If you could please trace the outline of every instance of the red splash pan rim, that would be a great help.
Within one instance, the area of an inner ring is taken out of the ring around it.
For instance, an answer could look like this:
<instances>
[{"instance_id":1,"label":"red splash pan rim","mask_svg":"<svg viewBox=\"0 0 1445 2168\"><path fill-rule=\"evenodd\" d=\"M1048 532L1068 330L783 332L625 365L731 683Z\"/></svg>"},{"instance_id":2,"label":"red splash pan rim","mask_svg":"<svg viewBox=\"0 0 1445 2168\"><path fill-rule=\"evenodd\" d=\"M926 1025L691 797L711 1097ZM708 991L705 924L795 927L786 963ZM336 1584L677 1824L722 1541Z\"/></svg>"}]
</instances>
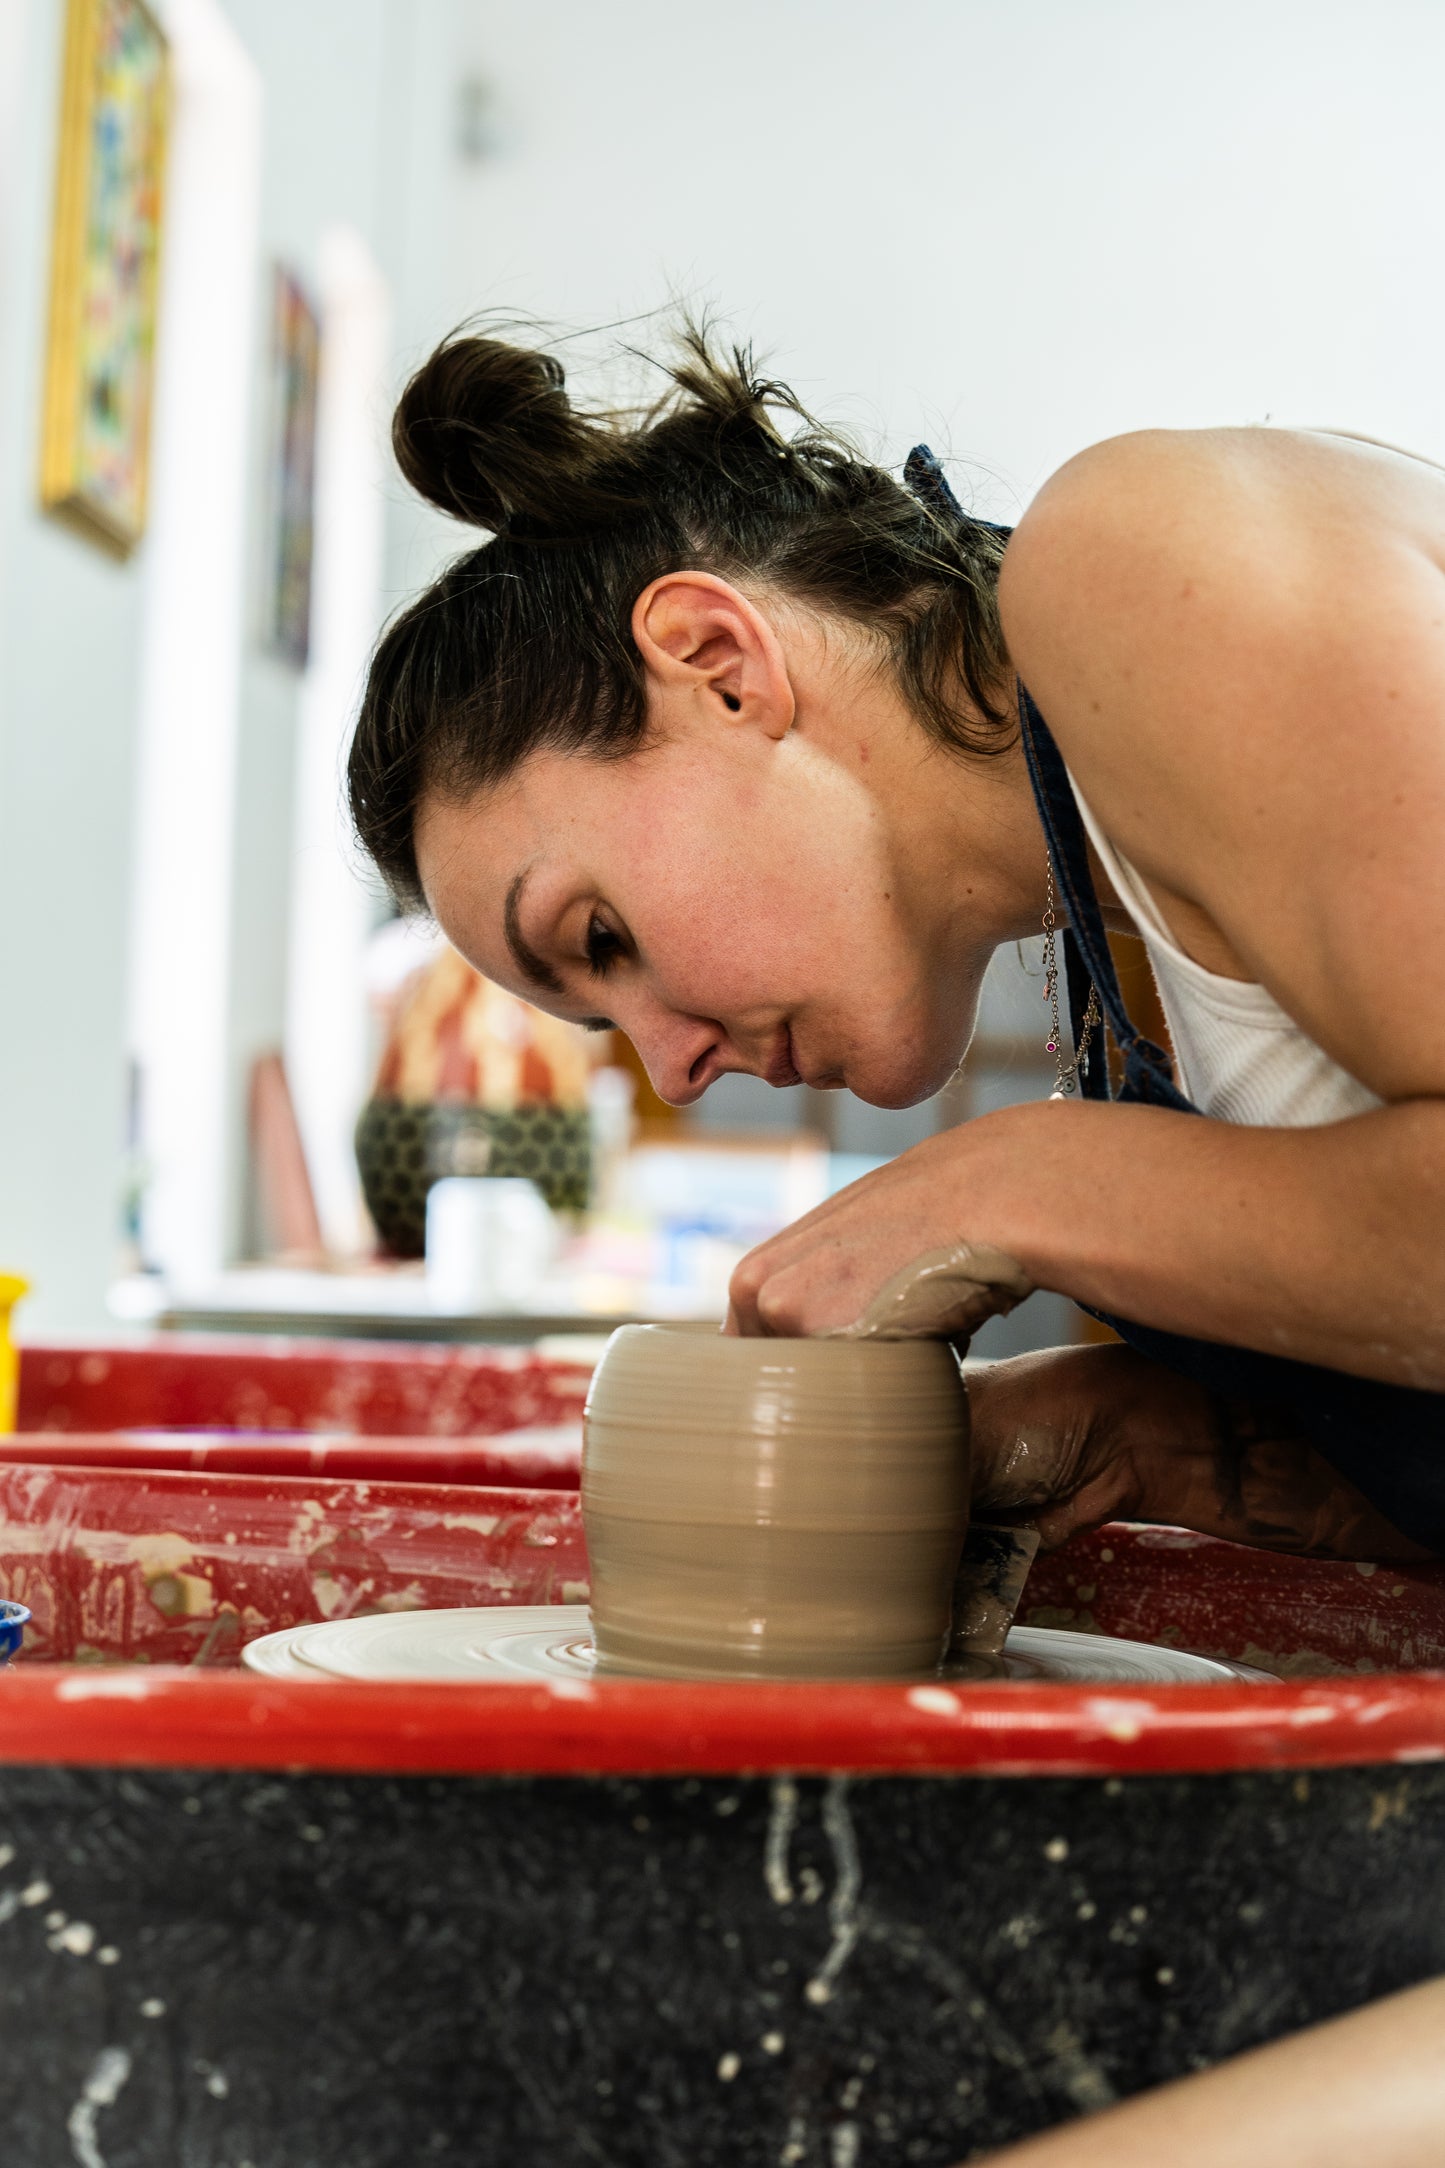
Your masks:
<instances>
[{"instance_id":1,"label":"red splash pan rim","mask_svg":"<svg viewBox=\"0 0 1445 2168\"><path fill-rule=\"evenodd\" d=\"M1126 1689L1028 1684L938 1685L675 1684L671 1682L382 1684L275 1681L235 1672L33 1663L0 1677L0 1763L258 1769L400 1775L659 1776L829 1773L1061 1777L1223 1772L1445 1760L1445 1671L1278 1683Z\"/></svg>"}]
</instances>

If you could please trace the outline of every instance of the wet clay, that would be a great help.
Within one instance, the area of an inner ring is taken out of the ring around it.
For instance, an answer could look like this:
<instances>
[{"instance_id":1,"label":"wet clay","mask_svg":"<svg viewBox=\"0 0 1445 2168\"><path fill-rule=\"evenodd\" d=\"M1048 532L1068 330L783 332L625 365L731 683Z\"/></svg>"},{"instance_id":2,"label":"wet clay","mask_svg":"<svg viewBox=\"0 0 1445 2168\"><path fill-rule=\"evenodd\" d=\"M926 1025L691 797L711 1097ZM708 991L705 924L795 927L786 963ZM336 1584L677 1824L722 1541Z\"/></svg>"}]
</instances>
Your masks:
<instances>
[{"instance_id":1,"label":"wet clay","mask_svg":"<svg viewBox=\"0 0 1445 2168\"><path fill-rule=\"evenodd\" d=\"M1040 1539L1035 1531L974 1522L970 1525L957 1570L952 1601L952 1622L944 1659L945 1672L955 1676L1001 1675L1004 1649Z\"/></svg>"},{"instance_id":2,"label":"wet clay","mask_svg":"<svg viewBox=\"0 0 1445 2168\"><path fill-rule=\"evenodd\" d=\"M604 1668L678 1677L918 1677L935 1671L949 1630L955 1572L969 1517L969 1412L957 1360L938 1339L747 1339L661 1326L630 1326L612 1336L585 1408L582 1508L590 1561L594 1634Z\"/></svg>"},{"instance_id":3,"label":"wet clay","mask_svg":"<svg viewBox=\"0 0 1445 2168\"><path fill-rule=\"evenodd\" d=\"M964 1243L930 1251L893 1275L858 1320L825 1336L831 1339L862 1340L926 1338L967 1338L994 1314L1005 1314L1034 1291L1033 1283L1015 1261L990 1246Z\"/></svg>"}]
</instances>

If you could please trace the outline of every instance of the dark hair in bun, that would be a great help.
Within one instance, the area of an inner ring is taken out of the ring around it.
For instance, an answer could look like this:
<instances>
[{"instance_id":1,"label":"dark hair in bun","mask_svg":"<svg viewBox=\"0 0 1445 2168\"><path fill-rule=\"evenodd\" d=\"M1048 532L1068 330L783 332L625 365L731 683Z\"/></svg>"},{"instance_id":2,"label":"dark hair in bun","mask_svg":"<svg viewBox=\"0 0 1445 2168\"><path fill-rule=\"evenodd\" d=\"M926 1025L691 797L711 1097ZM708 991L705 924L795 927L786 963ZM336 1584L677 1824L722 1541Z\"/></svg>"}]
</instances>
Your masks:
<instances>
[{"instance_id":1,"label":"dark hair in bun","mask_svg":"<svg viewBox=\"0 0 1445 2168\"><path fill-rule=\"evenodd\" d=\"M684 568L763 583L881 635L903 691L931 734L958 750L993 752L1007 742L1006 655L995 603L1001 532L950 513L943 486L916 494L815 425L785 384L758 380L745 349L720 355L704 330L685 324L664 399L644 412L591 411L572 404L555 354L465 333L446 339L406 387L393 420L393 447L406 480L441 511L491 532L393 620L374 655L349 758L350 803L359 838L402 901L421 901L412 833L421 796L432 789L463 796L501 780L538 748L620 757L640 744L645 730L645 674L630 632L632 604L653 579ZM985 725L959 713L959 680ZM781 414L798 426L786 437L776 425Z\"/></svg>"}]
</instances>

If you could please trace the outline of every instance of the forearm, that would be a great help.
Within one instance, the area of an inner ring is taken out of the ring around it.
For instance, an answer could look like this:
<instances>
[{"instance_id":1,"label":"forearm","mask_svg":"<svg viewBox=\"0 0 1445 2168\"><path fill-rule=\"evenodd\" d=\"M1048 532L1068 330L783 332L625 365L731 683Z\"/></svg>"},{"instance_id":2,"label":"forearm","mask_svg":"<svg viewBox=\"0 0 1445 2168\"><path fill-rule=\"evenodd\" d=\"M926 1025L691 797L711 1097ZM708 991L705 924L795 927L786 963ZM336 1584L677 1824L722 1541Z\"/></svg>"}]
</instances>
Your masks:
<instances>
[{"instance_id":1,"label":"forearm","mask_svg":"<svg viewBox=\"0 0 1445 2168\"><path fill-rule=\"evenodd\" d=\"M1015 1256L1036 1283L1105 1311L1169 1331L1246 1346L1365 1376L1445 1390L1445 1102L1412 1102L1323 1128L1280 1130L1245 1128L1150 1107L1042 1102L1007 1109L949 1134L960 1141L954 1174L958 1230Z\"/></svg>"},{"instance_id":2,"label":"forearm","mask_svg":"<svg viewBox=\"0 0 1445 2168\"><path fill-rule=\"evenodd\" d=\"M1441 2158L1445 2119L1445 1982L1435 1981L1387 1999L988 2158L994 2168L1182 2168L1239 2168L1242 2163L1304 2163L1321 2168L1434 2168Z\"/></svg>"}]
</instances>

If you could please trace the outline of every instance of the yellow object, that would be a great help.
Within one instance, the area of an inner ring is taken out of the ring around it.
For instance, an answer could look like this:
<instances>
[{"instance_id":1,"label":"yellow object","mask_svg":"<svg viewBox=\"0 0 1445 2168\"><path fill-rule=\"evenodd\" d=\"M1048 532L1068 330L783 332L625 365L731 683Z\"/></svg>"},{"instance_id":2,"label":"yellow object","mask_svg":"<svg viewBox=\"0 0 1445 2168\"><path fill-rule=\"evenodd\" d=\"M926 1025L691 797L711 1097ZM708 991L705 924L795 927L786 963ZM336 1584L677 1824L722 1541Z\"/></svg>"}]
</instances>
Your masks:
<instances>
[{"instance_id":1,"label":"yellow object","mask_svg":"<svg viewBox=\"0 0 1445 2168\"><path fill-rule=\"evenodd\" d=\"M11 1338L10 1327L13 1307L29 1290L29 1283L19 1276L0 1274L0 1435L12 1434L15 1428L18 1397L19 1353Z\"/></svg>"}]
</instances>

